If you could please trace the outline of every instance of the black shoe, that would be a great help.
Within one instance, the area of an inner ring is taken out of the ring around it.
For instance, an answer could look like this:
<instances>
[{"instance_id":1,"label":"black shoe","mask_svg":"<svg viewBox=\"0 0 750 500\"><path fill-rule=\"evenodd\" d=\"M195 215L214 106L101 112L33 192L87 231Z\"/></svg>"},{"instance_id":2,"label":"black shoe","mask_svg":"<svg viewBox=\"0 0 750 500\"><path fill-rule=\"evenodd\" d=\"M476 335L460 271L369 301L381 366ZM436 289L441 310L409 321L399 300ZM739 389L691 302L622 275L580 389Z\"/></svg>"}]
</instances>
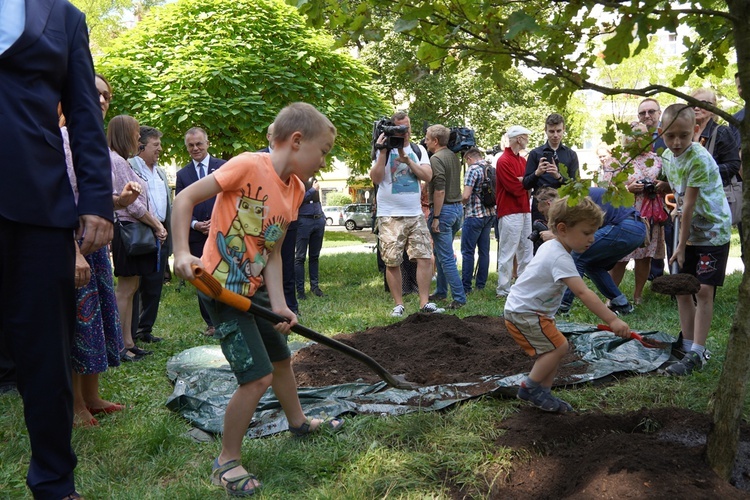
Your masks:
<instances>
[{"instance_id":1,"label":"black shoe","mask_svg":"<svg viewBox=\"0 0 750 500\"><path fill-rule=\"evenodd\" d=\"M164 339L155 336L148 332L138 332L134 337L134 339L147 343L155 343L160 342Z\"/></svg>"},{"instance_id":2,"label":"black shoe","mask_svg":"<svg viewBox=\"0 0 750 500\"><path fill-rule=\"evenodd\" d=\"M634 308L629 302L623 305L616 305L609 303L608 308L618 316L628 315L634 311Z\"/></svg>"},{"instance_id":3,"label":"black shoe","mask_svg":"<svg viewBox=\"0 0 750 500\"><path fill-rule=\"evenodd\" d=\"M305 292L298 292L297 295L297 299L300 300L306 300L307 297L306 296Z\"/></svg>"},{"instance_id":4,"label":"black shoe","mask_svg":"<svg viewBox=\"0 0 750 500\"><path fill-rule=\"evenodd\" d=\"M123 348L120 352L120 362L131 362L140 361L145 356L139 355L133 352L127 348Z\"/></svg>"},{"instance_id":5,"label":"black shoe","mask_svg":"<svg viewBox=\"0 0 750 500\"><path fill-rule=\"evenodd\" d=\"M465 305L465 303L462 303L454 300L444 308L451 310L455 310L459 309Z\"/></svg>"},{"instance_id":6,"label":"black shoe","mask_svg":"<svg viewBox=\"0 0 750 500\"><path fill-rule=\"evenodd\" d=\"M435 293L436 294L430 294L427 299L431 302L440 301L446 300L447 296L439 294Z\"/></svg>"},{"instance_id":7,"label":"black shoe","mask_svg":"<svg viewBox=\"0 0 750 500\"><path fill-rule=\"evenodd\" d=\"M152 351L145 350L135 346L132 347L127 350L131 352L131 353L140 356L144 356L151 355Z\"/></svg>"},{"instance_id":8,"label":"black shoe","mask_svg":"<svg viewBox=\"0 0 750 500\"><path fill-rule=\"evenodd\" d=\"M324 294L320 288L316 287L312 289L311 290L312 294L316 295L314 296L323 297L324 295Z\"/></svg>"}]
</instances>

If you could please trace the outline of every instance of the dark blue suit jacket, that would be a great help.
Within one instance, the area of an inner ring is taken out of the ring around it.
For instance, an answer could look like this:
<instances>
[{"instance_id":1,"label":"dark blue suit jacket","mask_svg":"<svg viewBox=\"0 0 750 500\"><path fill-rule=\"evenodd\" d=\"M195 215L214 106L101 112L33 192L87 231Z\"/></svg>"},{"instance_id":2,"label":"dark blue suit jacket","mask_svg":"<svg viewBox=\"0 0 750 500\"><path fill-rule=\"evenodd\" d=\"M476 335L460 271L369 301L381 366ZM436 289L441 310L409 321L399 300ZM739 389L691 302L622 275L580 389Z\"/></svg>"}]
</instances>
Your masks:
<instances>
[{"instance_id":1,"label":"dark blue suit jacket","mask_svg":"<svg viewBox=\"0 0 750 500\"><path fill-rule=\"evenodd\" d=\"M7 146L0 168L0 217L16 222L56 228L77 228L79 215L92 214L113 220L111 169L92 61L88 49L88 36L83 14L64 0L26 0L26 18L24 31L19 39L0 56L0 135ZM57 107L60 101L67 121L80 197L77 208L67 174L62 140L58 124Z\"/></svg>"},{"instance_id":2,"label":"dark blue suit jacket","mask_svg":"<svg viewBox=\"0 0 750 500\"><path fill-rule=\"evenodd\" d=\"M194 162L192 160L176 173L176 178L175 195L179 194L182 190L199 179L195 170ZM215 196L196 205L193 209L192 220L203 221L210 219L215 201ZM226 162L226 160L215 158L211 155L206 175L213 172ZM202 233L191 228L189 235L189 242L193 243L198 242L205 242L206 238Z\"/></svg>"}]
</instances>

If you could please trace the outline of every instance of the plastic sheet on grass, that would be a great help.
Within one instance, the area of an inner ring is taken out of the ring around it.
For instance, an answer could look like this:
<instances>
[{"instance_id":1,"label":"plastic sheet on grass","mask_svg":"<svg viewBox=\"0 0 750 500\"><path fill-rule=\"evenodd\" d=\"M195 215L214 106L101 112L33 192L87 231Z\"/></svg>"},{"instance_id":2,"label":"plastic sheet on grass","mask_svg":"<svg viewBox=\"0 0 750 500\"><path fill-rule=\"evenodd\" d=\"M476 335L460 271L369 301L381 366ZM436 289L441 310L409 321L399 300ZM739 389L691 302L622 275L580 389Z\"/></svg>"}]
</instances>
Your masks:
<instances>
[{"instance_id":1,"label":"plastic sheet on grass","mask_svg":"<svg viewBox=\"0 0 750 500\"><path fill-rule=\"evenodd\" d=\"M417 411L440 410L461 401L486 395L514 397L518 385L526 373L520 373L507 376L489 374L478 382L427 386L412 390L394 389L381 382L374 384L352 383L316 388L300 388L298 392L306 415L331 417L343 414L368 414L399 415ZM179 413L196 427L210 433L221 433L225 408L237 386L236 380L218 345L191 348L171 358L167 364L168 377L174 382L174 390L167 401L167 407ZM579 372L557 380L556 385L568 385L603 379L617 373L626 372L646 373L656 370L670 358L670 350L645 348L637 341L620 339L609 332L599 331L592 325L558 322L557 327L567 335L572 347L582 358L574 363L582 365ZM286 430L288 425L274 392L270 388L262 398L247 434L251 438L274 434ZM642 331L641 334L657 340L672 342L673 338L662 332ZM302 343L290 346L293 351L307 346Z\"/></svg>"}]
</instances>

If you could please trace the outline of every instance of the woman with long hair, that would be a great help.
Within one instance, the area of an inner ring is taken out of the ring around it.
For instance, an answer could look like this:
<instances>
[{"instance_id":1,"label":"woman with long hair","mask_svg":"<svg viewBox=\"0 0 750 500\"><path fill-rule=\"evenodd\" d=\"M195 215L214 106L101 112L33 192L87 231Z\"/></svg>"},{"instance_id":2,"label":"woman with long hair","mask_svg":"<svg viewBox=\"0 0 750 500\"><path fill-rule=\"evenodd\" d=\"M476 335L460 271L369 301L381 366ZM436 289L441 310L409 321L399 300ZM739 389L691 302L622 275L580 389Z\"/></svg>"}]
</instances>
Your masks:
<instances>
[{"instance_id":1,"label":"woman with long hair","mask_svg":"<svg viewBox=\"0 0 750 500\"><path fill-rule=\"evenodd\" d=\"M141 187L141 193L133 203L126 207L115 211L116 219L112 249L114 268L114 275L119 279L115 290L120 318L124 346L120 354L121 361L137 361L151 353L136 346L132 336L132 317L133 297L140 283L140 276L155 272L158 264L158 250L145 255L133 256L128 255L121 238L121 227L140 222L150 226L159 242L163 243L167 237L167 231L155 215L154 208L148 204L147 182L138 176L126 160L137 152L139 136L139 124L135 119L127 115L118 115L108 123L107 138L110 150L113 178L113 188L115 192L119 191L129 182L137 182Z\"/></svg>"},{"instance_id":2,"label":"woman with long hair","mask_svg":"<svg viewBox=\"0 0 750 500\"><path fill-rule=\"evenodd\" d=\"M108 367L120 365L120 352L123 346L108 247L104 247L84 257L76 244L76 261L75 284L77 288L76 303L76 322L71 352L74 405L74 425L80 427L99 425L94 414L107 414L122 410L126 406L103 399L99 393L99 374L105 372ZM70 181L77 199L77 181L73 166L65 119L60 109L60 124ZM126 184L119 195L113 195L113 206L122 208L133 202L140 193L140 184L130 182ZM106 114L112 95L111 87L103 76L97 74L96 81L103 118Z\"/></svg>"}]
</instances>

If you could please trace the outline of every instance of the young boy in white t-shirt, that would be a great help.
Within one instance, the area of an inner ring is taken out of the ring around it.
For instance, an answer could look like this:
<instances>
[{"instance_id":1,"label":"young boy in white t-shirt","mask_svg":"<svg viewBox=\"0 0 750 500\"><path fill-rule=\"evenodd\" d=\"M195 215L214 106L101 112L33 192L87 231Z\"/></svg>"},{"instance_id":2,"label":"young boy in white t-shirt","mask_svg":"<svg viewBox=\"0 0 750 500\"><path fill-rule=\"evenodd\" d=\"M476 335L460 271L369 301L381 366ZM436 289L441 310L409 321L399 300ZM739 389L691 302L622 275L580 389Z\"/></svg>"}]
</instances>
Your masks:
<instances>
[{"instance_id":1,"label":"young boy in white t-shirt","mask_svg":"<svg viewBox=\"0 0 750 500\"><path fill-rule=\"evenodd\" d=\"M510 289L504 312L505 324L515 341L531 356L538 356L531 371L520 386L517 397L545 411L562 413L574 410L570 404L552 395L551 388L560 363L568 351L568 341L556 327L554 315L561 303L567 286L589 309L609 325L615 334L624 338L630 338L630 327L605 305L594 292L588 288L578 272L570 252L583 253L594 241L594 235L602 223L603 215L598 205L587 197L575 206L568 206L568 197L553 202L548 211L548 226L557 238L546 242L541 246L524 272Z\"/></svg>"}]
</instances>

